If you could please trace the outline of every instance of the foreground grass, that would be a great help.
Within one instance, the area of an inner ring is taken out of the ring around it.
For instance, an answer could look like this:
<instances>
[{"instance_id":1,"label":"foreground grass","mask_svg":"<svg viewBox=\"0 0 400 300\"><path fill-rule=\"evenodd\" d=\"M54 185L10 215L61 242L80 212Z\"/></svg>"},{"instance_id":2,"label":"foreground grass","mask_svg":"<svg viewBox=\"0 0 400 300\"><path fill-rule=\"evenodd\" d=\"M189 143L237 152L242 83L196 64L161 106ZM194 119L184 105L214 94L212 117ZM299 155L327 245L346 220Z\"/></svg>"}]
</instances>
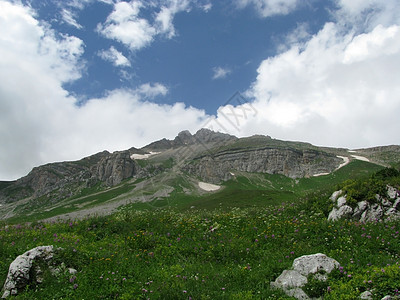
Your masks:
<instances>
[{"instance_id":1,"label":"foreground grass","mask_svg":"<svg viewBox=\"0 0 400 300\"><path fill-rule=\"evenodd\" d=\"M51 277L39 286L30 286L17 299L45 299L49 298L62 299L166 299L287 299L280 291L270 289L270 283L285 269L290 267L294 258L308 254L323 253L339 261L343 268L324 286L309 286L309 290L325 295L325 299L356 299L363 290L372 289L381 297L388 294L397 296L400 279L400 223L367 224L345 221L334 223L327 222L322 210L312 209L316 199L310 199L307 203L285 204L275 207L222 210L198 210L190 212L180 212L172 210L146 211L124 211L112 216L63 223L14 225L0 228L0 284L5 280L9 265L19 254L39 245L52 245L63 248L59 258L68 267L75 267L79 273L73 276L65 273L58 277Z\"/></svg>"}]
</instances>

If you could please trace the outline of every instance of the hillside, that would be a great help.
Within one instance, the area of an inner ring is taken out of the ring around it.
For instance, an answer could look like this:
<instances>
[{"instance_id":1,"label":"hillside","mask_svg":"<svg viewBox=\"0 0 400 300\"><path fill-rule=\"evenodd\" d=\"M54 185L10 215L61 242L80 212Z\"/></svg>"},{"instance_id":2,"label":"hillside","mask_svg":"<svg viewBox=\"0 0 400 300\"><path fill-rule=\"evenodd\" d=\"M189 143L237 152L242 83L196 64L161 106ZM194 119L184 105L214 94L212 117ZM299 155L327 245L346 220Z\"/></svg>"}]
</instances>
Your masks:
<instances>
[{"instance_id":1,"label":"hillside","mask_svg":"<svg viewBox=\"0 0 400 300\"><path fill-rule=\"evenodd\" d=\"M370 292L374 299L382 299L385 295L397 300L400 295L398 285L400 278L399 234L400 228L398 221L385 223L375 222L363 224L352 220L327 221L327 213L332 204L329 198L330 192L319 191L300 198L262 207L236 208L218 207L214 209L197 208L183 211L170 209L152 210L133 210L126 207L117 214L80 220L51 223L18 224L13 226L0 226L0 285L6 277L9 265L16 256L34 247L42 245L53 245L56 249L54 262L62 265L61 271L54 275L41 265L43 272L39 283L31 281L30 285L19 292L17 299L43 299L50 295L57 299L230 299L293 299L280 290L273 289L270 285L283 270L290 268L294 259L303 255L324 253L338 261L340 266L325 283L309 279L304 289L310 297L322 297L326 299L358 299L363 292ZM400 189L400 178L397 173L380 172L356 181L361 184L379 181L383 185L390 183ZM255 179L246 181L244 177L238 181L243 189L248 188L254 190ZM235 194L225 195L238 205L246 195ZM69 268L74 268L74 273L70 275ZM251 199L254 195L247 193L247 198ZM360 167L364 162L355 162ZM300 184L307 187L307 181Z\"/></svg>"},{"instance_id":2,"label":"hillside","mask_svg":"<svg viewBox=\"0 0 400 300\"><path fill-rule=\"evenodd\" d=\"M189 131L183 131L173 140L162 139L139 149L133 147L127 150L111 153L104 151L77 161L53 163L34 168L28 175L13 182L0 182L0 218L18 221L38 220L49 218L81 218L91 214L110 214L127 205L137 209L173 206L182 209L194 206L203 207L216 207L218 203L228 203L232 195L252 195L245 201L237 201L242 206L260 205L265 206L286 199L296 199L317 186L327 188L340 180L361 177L380 168L385 165L398 163L400 155L396 147L364 149L350 152L346 149L322 148L307 143L276 140L268 136L256 136L241 138L204 129L192 135ZM200 182L221 186L216 192L209 192L201 188Z\"/></svg>"}]
</instances>

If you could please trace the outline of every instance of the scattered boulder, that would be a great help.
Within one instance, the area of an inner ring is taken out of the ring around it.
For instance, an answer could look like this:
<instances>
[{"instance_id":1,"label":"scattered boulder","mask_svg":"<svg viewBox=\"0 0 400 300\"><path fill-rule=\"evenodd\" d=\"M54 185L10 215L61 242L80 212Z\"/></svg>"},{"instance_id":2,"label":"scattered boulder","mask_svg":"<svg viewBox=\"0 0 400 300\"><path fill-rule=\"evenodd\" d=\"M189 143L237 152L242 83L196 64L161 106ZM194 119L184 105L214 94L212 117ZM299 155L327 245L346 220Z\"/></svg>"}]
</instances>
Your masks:
<instances>
[{"instance_id":1,"label":"scattered boulder","mask_svg":"<svg viewBox=\"0 0 400 300\"><path fill-rule=\"evenodd\" d=\"M333 208L328 217L328 220L333 221L335 221L342 218L347 218L351 217L353 213L353 209L349 206L347 205L343 205L345 206L342 206L337 209L338 208Z\"/></svg>"},{"instance_id":2,"label":"scattered boulder","mask_svg":"<svg viewBox=\"0 0 400 300\"><path fill-rule=\"evenodd\" d=\"M361 292L360 299L365 300L371 300L373 299L373 295L371 291L364 291L362 294Z\"/></svg>"},{"instance_id":3,"label":"scattered boulder","mask_svg":"<svg viewBox=\"0 0 400 300\"><path fill-rule=\"evenodd\" d=\"M6 280L4 285L2 298L6 298L12 295L16 295L31 282L40 283L44 280L41 275L42 271L37 265L37 263L43 263L48 266L51 271L57 274L57 269L52 265L52 261L55 251L54 247L50 245L51 246L40 246L32 249L18 256L10 265ZM71 268L69 270L70 274L75 274L77 271Z\"/></svg>"},{"instance_id":4,"label":"scattered boulder","mask_svg":"<svg viewBox=\"0 0 400 300\"><path fill-rule=\"evenodd\" d=\"M328 221L336 221L340 219L350 219L364 223L369 222L389 221L400 220L400 198L398 190L390 186L387 186L387 195L383 195L375 194L374 204L365 200L358 202L356 207L352 207L347 204L347 195L342 195L344 191L336 191L328 198L333 201L335 205L328 216Z\"/></svg>"},{"instance_id":5,"label":"scattered boulder","mask_svg":"<svg viewBox=\"0 0 400 300\"><path fill-rule=\"evenodd\" d=\"M295 259L292 266L292 270L284 270L280 276L273 282L271 282L271 287L281 289L289 296L294 297L297 299L311 299L302 289L308 282L308 276L313 274L315 279L322 281L326 281L329 275L335 268L339 268L340 264L335 260L325 255L325 254L318 253L311 255L306 255Z\"/></svg>"}]
</instances>

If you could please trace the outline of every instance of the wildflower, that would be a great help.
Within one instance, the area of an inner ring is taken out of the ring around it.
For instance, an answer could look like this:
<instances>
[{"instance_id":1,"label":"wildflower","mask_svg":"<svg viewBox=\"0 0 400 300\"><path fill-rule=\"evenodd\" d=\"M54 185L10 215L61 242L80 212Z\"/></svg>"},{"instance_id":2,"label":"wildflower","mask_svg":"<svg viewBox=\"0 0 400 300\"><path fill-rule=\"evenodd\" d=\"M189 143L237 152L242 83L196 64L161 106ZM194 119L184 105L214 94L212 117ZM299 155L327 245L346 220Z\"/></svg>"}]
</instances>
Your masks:
<instances>
[{"instance_id":1,"label":"wildflower","mask_svg":"<svg viewBox=\"0 0 400 300\"><path fill-rule=\"evenodd\" d=\"M77 289L78 288L78 284L74 284L73 289Z\"/></svg>"},{"instance_id":2,"label":"wildflower","mask_svg":"<svg viewBox=\"0 0 400 300\"><path fill-rule=\"evenodd\" d=\"M185 290L183 290L183 293L187 293L187 291Z\"/></svg>"},{"instance_id":3,"label":"wildflower","mask_svg":"<svg viewBox=\"0 0 400 300\"><path fill-rule=\"evenodd\" d=\"M225 287L222 287L221 290L224 291L225 291Z\"/></svg>"}]
</instances>

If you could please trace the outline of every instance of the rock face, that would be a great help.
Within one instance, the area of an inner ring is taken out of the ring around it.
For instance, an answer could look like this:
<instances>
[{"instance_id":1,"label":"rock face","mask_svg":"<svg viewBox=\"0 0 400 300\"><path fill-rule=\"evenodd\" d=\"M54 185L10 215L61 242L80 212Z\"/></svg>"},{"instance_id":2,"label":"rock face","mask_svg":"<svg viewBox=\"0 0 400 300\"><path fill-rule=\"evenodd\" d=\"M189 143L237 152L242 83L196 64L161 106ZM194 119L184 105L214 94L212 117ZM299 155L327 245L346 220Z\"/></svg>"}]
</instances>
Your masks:
<instances>
[{"instance_id":1,"label":"rock face","mask_svg":"<svg viewBox=\"0 0 400 300\"><path fill-rule=\"evenodd\" d=\"M30 250L19 256L10 264L9 271L3 289L3 293L2 298L6 298L11 295L17 295L19 291L25 287L32 279L30 274L34 262L41 261L47 263L49 263L53 257L54 251L53 246L40 246Z\"/></svg>"},{"instance_id":2,"label":"rock face","mask_svg":"<svg viewBox=\"0 0 400 300\"><path fill-rule=\"evenodd\" d=\"M339 268L340 264L335 260L325 255L325 254L318 253L311 255L306 255L295 259L292 266L292 270L284 270L280 276L273 282L271 282L271 287L281 289L289 296L294 297L297 299L310 299L310 297L301 289L307 284L309 275L314 275L315 278L321 281L326 281L329 275L335 268Z\"/></svg>"},{"instance_id":3,"label":"rock face","mask_svg":"<svg viewBox=\"0 0 400 300\"><path fill-rule=\"evenodd\" d=\"M54 201L71 196L77 188L81 186L88 187L100 182L102 182L108 186L113 186L118 184L123 180L131 177L137 174L141 168L135 161L130 158L130 153L128 150L119 152L110 153L106 151L102 152L75 162L69 162L53 163L34 168L28 175L14 182L0 192L0 202L10 202L28 197L37 198L57 190L59 195L52 197Z\"/></svg>"},{"instance_id":4,"label":"rock face","mask_svg":"<svg viewBox=\"0 0 400 300\"><path fill-rule=\"evenodd\" d=\"M162 139L162 140L154 142L142 148L147 151L159 151L185 146L197 144L223 144L232 141L238 140L238 138L234 136L227 134L212 131L208 129L203 128L198 131L193 135L188 131L183 131L179 133L177 137L173 140Z\"/></svg>"},{"instance_id":5,"label":"rock face","mask_svg":"<svg viewBox=\"0 0 400 300\"><path fill-rule=\"evenodd\" d=\"M393 187L387 185L387 196L377 195L375 196L376 203L370 203L364 200L357 203L357 206L353 208L347 204L346 195L342 195L344 191L337 191L332 194L330 198L334 203L334 207L329 214L328 219L330 221L334 221L345 218L363 222L391 221L400 219L400 199L399 192Z\"/></svg>"},{"instance_id":6,"label":"rock face","mask_svg":"<svg viewBox=\"0 0 400 300\"><path fill-rule=\"evenodd\" d=\"M185 169L188 173L195 175L204 181L216 183L230 179L231 173L237 171L276 174L281 174L293 178L297 178L311 176L322 173L330 173L340 164L341 159L333 155L323 152L309 149L301 150L288 147L284 148L263 147L265 148L248 149L244 148L240 149L234 149L218 152L211 156L209 155L197 158L192 163L187 165Z\"/></svg>"}]
</instances>

